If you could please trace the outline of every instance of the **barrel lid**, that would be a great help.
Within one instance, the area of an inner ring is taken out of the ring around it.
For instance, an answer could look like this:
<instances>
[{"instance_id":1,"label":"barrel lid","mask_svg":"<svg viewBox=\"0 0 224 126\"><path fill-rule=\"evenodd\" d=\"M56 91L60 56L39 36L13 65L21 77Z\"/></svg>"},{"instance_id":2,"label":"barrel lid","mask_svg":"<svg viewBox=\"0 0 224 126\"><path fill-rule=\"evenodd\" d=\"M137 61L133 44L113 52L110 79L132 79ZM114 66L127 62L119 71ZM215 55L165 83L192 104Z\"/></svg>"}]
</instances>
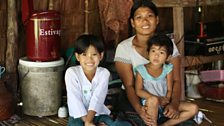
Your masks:
<instances>
[{"instance_id":1,"label":"barrel lid","mask_svg":"<svg viewBox=\"0 0 224 126\"><path fill-rule=\"evenodd\" d=\"M36 11L31 15L30 20L35 19L39 19L54 20L60 20L60 15L58 11L50 10L52 11Z\"/></svg>"},{"instance_id":2,"label":"barrel lid","mask_svg":"<svg viewBox=\"0 0 224 126\"><path fill-rule=\"evenodd\" d=\"M64 65L64 59L62 57L58 60L46 62L37 62L28 60L28 58L27 57L23 57L19 59L19 64L30 67L53 67L60 66Z\"/></svg>"}]
</instances>

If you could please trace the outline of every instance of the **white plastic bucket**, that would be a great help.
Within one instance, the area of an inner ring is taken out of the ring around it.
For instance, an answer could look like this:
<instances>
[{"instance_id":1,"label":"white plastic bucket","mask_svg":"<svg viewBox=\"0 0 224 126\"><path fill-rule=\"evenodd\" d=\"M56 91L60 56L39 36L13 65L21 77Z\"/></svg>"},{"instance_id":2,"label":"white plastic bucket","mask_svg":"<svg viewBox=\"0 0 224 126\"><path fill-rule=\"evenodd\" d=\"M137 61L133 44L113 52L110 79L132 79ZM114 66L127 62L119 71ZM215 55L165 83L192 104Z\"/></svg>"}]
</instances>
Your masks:
<instances>
[{"instance_id":1,"label":"white plastic bucket","mask_svg":"<svg viewBox=\"0 0 224 126\"><path fill-rule=\"evenodd\" d=\"M28 115L35 116L40 116L38 117L45 116L53 115L57 114L57 112L61 104L61 100L62 98L61 96L62 88L61 88L63 80L64 61L63 57L59 60L47 62L36 62L30 61L26 58L28 57L24 57L19 59L19 63L18 68L20 81L21 93L21 97L23 105L22 107L23 111L23 113Z\"/></svg>"}]
</instances>

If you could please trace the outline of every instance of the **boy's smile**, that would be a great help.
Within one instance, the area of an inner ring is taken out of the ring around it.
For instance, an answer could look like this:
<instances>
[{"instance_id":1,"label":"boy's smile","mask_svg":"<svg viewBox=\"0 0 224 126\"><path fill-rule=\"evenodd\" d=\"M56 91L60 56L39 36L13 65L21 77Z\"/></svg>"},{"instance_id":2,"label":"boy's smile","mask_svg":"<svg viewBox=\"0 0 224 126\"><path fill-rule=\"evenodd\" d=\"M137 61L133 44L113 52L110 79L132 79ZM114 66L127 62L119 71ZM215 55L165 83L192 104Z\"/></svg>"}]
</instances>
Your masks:
<instances>
[{"instance_id":1,"label":"boy's smile","mask_svg":"<svg viewBox=\"0 0 224 126\"><path fill-rule=\"evenodd\" d=\"M96 69L103 57L103 53L100 54L96 49L95 47L91 46L89 46L85 52L80 54L77 53L75 54L77 59L82 67L85 73L88 72L95 72Z\"/></svg>"}]
</instances>

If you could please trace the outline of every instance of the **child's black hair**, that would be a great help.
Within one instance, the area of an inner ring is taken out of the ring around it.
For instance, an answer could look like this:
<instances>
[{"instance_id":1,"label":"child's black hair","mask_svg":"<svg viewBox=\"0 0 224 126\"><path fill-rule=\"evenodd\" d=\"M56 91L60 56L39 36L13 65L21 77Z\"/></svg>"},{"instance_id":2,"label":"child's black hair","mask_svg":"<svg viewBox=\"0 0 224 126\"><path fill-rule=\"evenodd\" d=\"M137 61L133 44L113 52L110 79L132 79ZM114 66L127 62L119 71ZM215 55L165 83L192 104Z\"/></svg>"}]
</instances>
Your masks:
<instances>
[{"instance_id":1,"label":"child's black hair","mask_svg":"<svg viewBox=\"0 0 224 126\"><path fill-rule=\"evenodd\" d=\"M148 41L148 46L147 51L149 51L153 44L154 45L161 47L165 47L165 48L167 52L168 57L170 55L172 55L173 51L173 43L171 39L167 36L163 34L156 34L152 36Z\"/></svg>"},{"instance_id":2,"label":"child's black hair","mask_svg":"<svg viewBox=\"0 0 224 126\"><path fill-rule=\"evenodd\" d=\"M86 51L90 45L94 46L99 53L105 52L104 51L104 44L102 40L96 36L95 35L87 34L89 35L84 34L86 35L82 35L78 37L75 43L74 50L76 53L80 54Z\"/></svg>"}]
</instances>

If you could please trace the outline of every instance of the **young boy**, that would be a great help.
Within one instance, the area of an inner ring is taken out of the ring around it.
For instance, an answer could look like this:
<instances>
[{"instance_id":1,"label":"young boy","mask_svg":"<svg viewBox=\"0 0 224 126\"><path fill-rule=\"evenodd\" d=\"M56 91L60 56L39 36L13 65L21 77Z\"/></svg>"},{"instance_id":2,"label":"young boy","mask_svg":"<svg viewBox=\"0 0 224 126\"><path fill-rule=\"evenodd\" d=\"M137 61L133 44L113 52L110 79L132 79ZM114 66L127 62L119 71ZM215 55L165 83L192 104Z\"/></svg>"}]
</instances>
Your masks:
<instances>
[{"instance_id":1,"label":"young boy","mask_svg":"<svg viewBox=\"0 0 224 126\"><path fill-rule=\"evenodd\" d=\"M67 94L67 100L69 112L70 118L69 116L68 126L94 126L102 123L109 126L113 125L113 120L109 117L110 111L104 104L105 99L108 89L108 85L110 73L106 68L100 67L98 66L100 62L103 58L104 52L104 45L102 41L97 37L93 35L81 35L75 43L75 54L77 61L79 61L80 65L75 66L68 68L65 74L65 79Z\"/></svg>"}]
</instances>

